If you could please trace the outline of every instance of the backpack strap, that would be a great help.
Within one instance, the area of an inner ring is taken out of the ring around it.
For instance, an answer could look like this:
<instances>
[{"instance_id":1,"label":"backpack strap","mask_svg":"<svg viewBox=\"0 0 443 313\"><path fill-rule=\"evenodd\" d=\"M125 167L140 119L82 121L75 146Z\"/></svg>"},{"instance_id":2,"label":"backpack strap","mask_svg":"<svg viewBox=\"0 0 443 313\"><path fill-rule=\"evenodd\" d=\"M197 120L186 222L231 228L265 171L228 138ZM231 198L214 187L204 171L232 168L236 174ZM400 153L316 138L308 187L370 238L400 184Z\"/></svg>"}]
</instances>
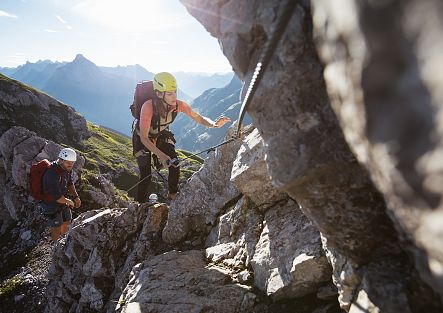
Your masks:
<instances>
[{"instance_id":1,"label":"backpack strap","mask_svg":"<svg viewBox=\"0 0 443 313\"><path fill-rule=\"evenodd\" d=\"M157 107L158 104L154 104L154 100L153 102L154 109L153 112L153 116L151 122L152 128L157 129L157 134L153 135L154 134L149 134L154 138L158 137L164 130L168 128L168 127L175 119L178 113L178 104L176 104L176 107L171 111L168 110L168 115L170 111L171 113L172 111L171 117L171 121L165 124L161 124L160 121L160 116L159 111ZM167 127L162 131L161 130L162 125Z\"/></svg>"},{"instance_id":2,"label":"backpack strap","mask_svg":"<svg viewBox=\"0 0 443 313\"><path fill-rule=\"evenodd\" d=\"M63 172L63 170L57 163L53 163L51 166L51 168L54 168L55 172L60 176L62 176Z\"/></svg>"}]
</instances>

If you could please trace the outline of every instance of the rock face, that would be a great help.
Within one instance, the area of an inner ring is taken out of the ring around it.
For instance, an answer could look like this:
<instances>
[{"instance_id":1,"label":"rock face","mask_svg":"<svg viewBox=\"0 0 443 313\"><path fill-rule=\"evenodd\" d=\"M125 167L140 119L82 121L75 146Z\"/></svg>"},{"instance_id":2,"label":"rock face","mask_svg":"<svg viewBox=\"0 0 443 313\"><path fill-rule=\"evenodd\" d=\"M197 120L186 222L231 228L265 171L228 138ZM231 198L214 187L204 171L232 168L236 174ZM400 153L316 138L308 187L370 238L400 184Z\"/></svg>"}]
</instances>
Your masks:
<instances>
[{"instance_id":1,"label":"rock face","mask_svg":"<svg viewBox=\"0 0 443 313\"><path fill-rule=\"evenodd\" d=\"M154 251L155 239L165 222L167 215L167 207L163 205L154 206L142 205L144 206L119 209L108 209L96 211L90 211L82 215L72 224L72 228L68 235L55 251L53 255L53 265L49 273L51 281L47 291L49 299L48 307L51 312L83 312L90 309L98 311L104 311L114 289L121 291L125 286L132 266L138 262L147 258Z\"/></svg>"},{"instance_id":2,"label":"rock face","mask_svg":"<svg viewBox=\"0 0 443 313\"><path fill-rule=\"evenodd\" d=\"M318 231L303 214L295 203L291 199L287 204L275 207L264 214L263 229L255 248L255 253L251 261L256 286L264 291L275 299L283 299L303 296L317 291L319 287L330 281L331 277L331 268L321 248L320 235Z\"/></svg>"},{"instance_id":3,"label":"rock face","mask_svg":"<svg viewBox=\"0 0 443 313\"><path fill-rule=\"evenodd\" d=\"M26 126L26 128L37 133L42 137L59 143L63 143L71 146L78 147L82 140L88 138L90 135L86 125L86 120L73 109L42 93L35 90L16 81L10 80L1 74L0 79L0 135L9 129L14 126Z\"/></svg>"},{"instance_id":4,"label":"rock face","mask_svg":"<svg viewBox=\"0 0 443 313\"><path fill-rule=\"evenodd\" d=\"M314 26L320 55L325 64L324 75L332 106L337 115L346 138L358 159L368 170L378 189L383 193L389 213L404 244L415 259L415 263L422 277L443 297L443 282L442 278L443 258L442 254L443 238L441 228L435 226L443 224L443 214L441 182L442 176L442 148L441 115L443 106L442 79L439 69L443 66L441 41L432 39L443 36L443 15L440 1L425 1L394 1L380 5L366 1L360 2L350 1L335 5L319 1L313 1Z\"/></svg>"},{"instance_id":5,"label":"rock face","mask_svg":"<svg viewBox=\"0 0 443 313\"><path fill-rule=\"evenodd\" d=\"M266 163L264 159L265 155L265 149L263 145L263 141L257 129L255 129L252 133L247 136L240 147L232 167L231 177L231 181L242 193L250 198L255 204L263 209L267 206L282 199L286 198L286 194L279 191L273 187L271 181L268 177L264 177L263 173L267 173Z\"/></svg>"},{"instance_id":6,"label":"rock face","mask_svg":"<svg viewBox=\"0 0 443 313\"><path fill-rule=\"evenodd\" d=\"M441 64L439 41L431 40L441 34L442 11L438 1L411 1L401 5L399 1L391 1L379 5L371 2L342 1L337 3L299 1L294 4L292 15L247 111L263 138L266 164L273 184L296 200L301 209L318 228L327 242L325 248L334 270L334 281L340 292L340 305L346 309L364 308L370 312L386 311L393 312L421 312L425 307L431 311L441 310L441 302L428 287L441 295L441 242L429 238L443 238L437 225L441 215L439 180L441 140L437 117L441 109L441 75L433 73ZM271 37L282 13L290 9L289 2L274 3L252 0L243 2L182 0L190 13L200 21L213 36L217 37L225 54L236 72L248 84L267 40ZM400 293L398 306L391 299L392 289ZM375 283L371 277L378 277L381 290L373 287ZM415 262L411 264L405 252L415 257ZM433 7L431 19L423 14ZM314 46L313 35L320 45ZM416 271L428 285L423 284ZM407 267L398 267L400 261Z\"/></svg>"},{"instance_id":7,"label":"rock face","mask_svg":"<svg viewBox=\"0 0 443 313\"><path fill-rule=\"evenodd\" d=\"M169 210L165 204L133 206L126 208L104 209L90 211L79 216L74 222L68 236L58 244L53 253L53 265L50 271L50 283L47 291L49 312L69 311L74 312L96 311L107 312L184 312L289 312L288 304L309 295L317 300L303 305L307 312L329 308L337 303L336 299L318 300L316 294L331 284L331 267L322 246L320 234L316 228L304 215L296 202L272 188L264 163L262 139L256 131L250 129L246 137L216 150L213 161L209 160L199 172L195 173ZM219 197L220 201L206 200L208 185L201 182L213 182L211 197ZM241 172L222 171L221 166L232 166L234 159ZM241 187L248 191L248 195L240 193L230 180L243 181ZM264 202L259 201L261 192L271 196ZM257 181L263 181L262 189L258 188ZM181 228L175 225L189 225ZM209 209L203 205L212 205Z\"/></svg>"},{"instance_id":8,"label":"rock face","mask_svg":"<svg viewBox=\"0 0 443 313\"><path fill-rule=\"evenodd\" d=\"M255 312L256 300L257 296L251 292L248 286L230 283L230 277L218 268L206 266L203 251L191 250L183 252L172 251L155 257L136 266L131 274L131 279L124 293L125 303L120 312L201 312Z\"/></svg>"},{"instance_id":9,"label":"rock face","mask_svg":"<svg viewBox=\"0 0 443 313\"><path fill-rule=\"evenodd\" d=\"M377 3L369 1L307 2L223 1L182 0L189 10L219 41L237 74L248 83L267 40L271 37L283 11L292 15L247 111L257 129L247 129L244 137L216 150L199 172L195 173L169 208L163 205L102 209L85 213L78 218L68 236L56 246L48 291L48 312L118 311L123 312L341 312L337 305L349 312L442 312L441 201L441 146L440 115L442 98L439 69L441 64L440 36L443 28L441 4L435 0L388 1ZM4 166L0 173L0 182L6 186L0 195L10 217L20 214L22 180L27 162L33 159L20 144L29 142L38 151L52 147L22 130L13 129L0 139L0 149ZM106 183L98 179L101 192L108 189ZM24 230L18 238L29 238Z\"/></svg>"},{"instance_id":10,"label":"rock face","mask_svg":"<svg viewBox=\"0 0 443 313\"><path fill-rule=\"evenodd\" d=\"M207 225L212 225L217 217L219 210L229 203L234 198L238 197L240 193L234 185L229 182L233 160L234 160L242 140L236 140L216 150L205 162L206 165L193 175L192 178L185 187L181 191L178 198L173 203L170 208L168 221L163 232L163 239L170 244L176 243L182 240L192 232L207 232ZM235 133L233 128L226 137L230 137Z\"/></svg>"}]
</instances>

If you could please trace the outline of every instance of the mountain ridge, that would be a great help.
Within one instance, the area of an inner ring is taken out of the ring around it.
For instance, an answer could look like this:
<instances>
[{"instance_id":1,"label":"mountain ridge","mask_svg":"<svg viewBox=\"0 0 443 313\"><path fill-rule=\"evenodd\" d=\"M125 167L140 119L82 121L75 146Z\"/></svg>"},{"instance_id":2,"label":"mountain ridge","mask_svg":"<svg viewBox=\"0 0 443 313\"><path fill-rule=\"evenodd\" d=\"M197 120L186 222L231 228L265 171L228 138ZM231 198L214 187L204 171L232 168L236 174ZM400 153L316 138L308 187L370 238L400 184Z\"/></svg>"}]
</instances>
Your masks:
<instances>
[{"instance_id":1,"label":"mountain ridge","mask_svg":"<svg viewBox=\"0 0 443 313\"><path fill-rule=\"evenodd\" d=\"M104 67L98 66L81 54L77 54L72 62L53 62L49 60L41 60L35 63L28 62L23 65L17 67L15 71L10 68L0 68L0 72L7 72L8 76L32 86L70 105L80 112L89 120L97 124L104 125L127 135L131 135L131 127L133 119L128 108L133 99L133 94L136 84L143 80L151 80L155 75L138 64L134 65L111 67ZM192 98L179 87L178 98L190 103ZM192 80L197 80L196 75L192 74ZM183 77L182 82L187 82Z\"/></svg>"}]
</instances>

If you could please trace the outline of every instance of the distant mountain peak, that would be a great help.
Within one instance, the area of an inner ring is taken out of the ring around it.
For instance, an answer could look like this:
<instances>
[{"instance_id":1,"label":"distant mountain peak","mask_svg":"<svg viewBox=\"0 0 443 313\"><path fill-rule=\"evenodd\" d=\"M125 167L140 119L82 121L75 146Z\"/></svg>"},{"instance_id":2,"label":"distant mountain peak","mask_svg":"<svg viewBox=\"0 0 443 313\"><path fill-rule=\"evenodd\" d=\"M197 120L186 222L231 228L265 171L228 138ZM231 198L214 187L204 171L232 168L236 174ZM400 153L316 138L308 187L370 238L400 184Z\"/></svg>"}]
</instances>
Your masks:
<instances>
[{"instance_id":1,"label":"distant mountain peak","mask_svg":"<svg viewBox=\"0 0 443 313\"><path fill-rule=\"evenodd\" d=\"M91 65L95 66L95 64L91 61L89 60L81 54L77 54L75 58L72 62L74 64L80 64Z\"/></svg>"},{"instance_id":2,"label":"distant mountain peak","mask_svg":"<svg viewBox=\"0 0 443 313\"><path fill-rule=\"evenodd\" d=\"M78 54L77 54L74 60L74 61L78 60L82 60L83 59L87 60L84 56L84 55L80 53Z\"/></svg>"}]
</instances>

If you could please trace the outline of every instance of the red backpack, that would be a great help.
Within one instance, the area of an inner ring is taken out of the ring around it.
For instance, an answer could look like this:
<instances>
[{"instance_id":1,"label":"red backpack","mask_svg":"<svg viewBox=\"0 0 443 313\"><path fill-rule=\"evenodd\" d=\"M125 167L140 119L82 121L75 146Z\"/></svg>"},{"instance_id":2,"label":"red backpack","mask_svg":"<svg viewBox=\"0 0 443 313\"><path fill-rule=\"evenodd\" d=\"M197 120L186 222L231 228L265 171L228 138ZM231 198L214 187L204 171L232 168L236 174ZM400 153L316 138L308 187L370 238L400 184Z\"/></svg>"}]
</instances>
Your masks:
<instances>
[{"instance_id":1,"label":"red backpack","mask_svg":"<svg viewBox=\"0 0 443 313\"><path fill-rule=\"evenodd\" d=\"M35 200L39 200L48 202L53 200L52 196L43 192L43 176L46 170L51 167L51 163L46 159L44 159L31 166L29 175L30 193ZM60 173L57 171L58 175Z\"/></svg>"},{"instance_id":2,"label":"red backpack","mask_svg":"<svg viewBox=\"0 0 443 313\"><path fill-rule=\"evenodd\" d=\"M130 107L131 112L134 118L138 120L140 118L140 114L142 106L147 100L154 99L155 97L155 93L153 87L153 82L151 81L141 81L143 82L137 84L135 89L134 96L134 100Z\"/></svg>"}]
</instances>

